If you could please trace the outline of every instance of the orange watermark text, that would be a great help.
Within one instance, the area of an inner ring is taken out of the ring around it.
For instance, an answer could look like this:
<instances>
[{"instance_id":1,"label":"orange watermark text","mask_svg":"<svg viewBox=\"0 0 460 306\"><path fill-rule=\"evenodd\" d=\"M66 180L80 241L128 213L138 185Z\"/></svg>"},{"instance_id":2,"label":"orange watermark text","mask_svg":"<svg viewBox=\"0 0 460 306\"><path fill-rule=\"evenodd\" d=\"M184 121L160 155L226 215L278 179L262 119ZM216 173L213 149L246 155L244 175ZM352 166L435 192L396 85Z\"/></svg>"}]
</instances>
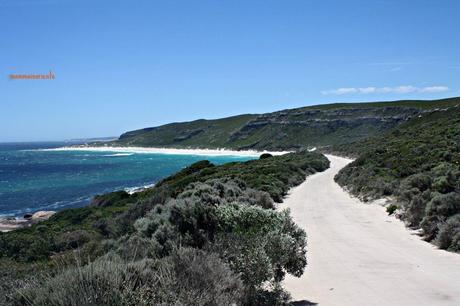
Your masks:
<instances>
[{"instance_id":1,"label":"orange watermark text","mask_svg":"<svg viewBox=\"0 0 460 306\"><path fill-rule=\"evenodd\" d=\"M9 79L14 80L22 79L22 80L26 79L43 80L53 80L55 79L55 75L54 72L50 71L49 72L48 74L11 74L9 75Z\"/></svg>"}]
</instances>

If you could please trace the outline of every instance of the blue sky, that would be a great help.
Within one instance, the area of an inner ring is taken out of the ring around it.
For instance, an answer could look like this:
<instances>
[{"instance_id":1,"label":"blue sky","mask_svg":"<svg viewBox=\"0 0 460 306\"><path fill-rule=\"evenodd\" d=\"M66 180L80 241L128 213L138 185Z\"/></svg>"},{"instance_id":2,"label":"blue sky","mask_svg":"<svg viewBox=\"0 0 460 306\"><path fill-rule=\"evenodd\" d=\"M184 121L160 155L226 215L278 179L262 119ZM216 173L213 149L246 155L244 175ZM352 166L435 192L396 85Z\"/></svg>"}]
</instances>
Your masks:
<instances>
[{"instance_id":1,"label":"blue sky","mask_svg":"<svg viewBox=\"0 0 460 306\"><path fill-rule=\"evenodd\" d=\"M294 107L331 102L374 101L404 99L432 99L460 95L460 1L395 0L329 1L266 1L138 1L0 0L0 98L0 141L53 140L118 135L124 131L171 122L207 118L215 118L243 113L259 113ZM51 70L56 74L56 80L9 80L9 74L45 74Z\"/></svg>"}]
</instances>

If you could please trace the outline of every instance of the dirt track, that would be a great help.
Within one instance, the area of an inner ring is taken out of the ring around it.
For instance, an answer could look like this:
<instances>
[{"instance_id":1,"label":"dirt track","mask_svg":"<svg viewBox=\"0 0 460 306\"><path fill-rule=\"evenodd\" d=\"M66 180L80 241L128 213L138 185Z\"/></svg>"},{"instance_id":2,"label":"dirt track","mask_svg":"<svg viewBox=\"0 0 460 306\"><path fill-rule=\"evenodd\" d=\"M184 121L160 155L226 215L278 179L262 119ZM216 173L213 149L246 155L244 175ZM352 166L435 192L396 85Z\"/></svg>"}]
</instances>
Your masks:
<instances>
[{"instance_id":1,"label":"dirt track","mask_svg":"<svg viewBox=\"0 0 460 306\"><path fill-rule=\"evenodd\" d=\"M296 222L306 230L308 235L308 267L302 278L286 277L285 288L292 293L294 300L304 301L301 305L311 305L317 303L322 306L337 305L355 306L362 305L402 305L406 306L437 305L460 305L460 254L455 254L437 249L404 227L401 221L387 215L384 208L378 205L365 204L351 197L334 182L333 176L350 161L346 159L333 156L327 156L331 161L331 168L324 172L311 176L301 185L293 189L281 208L289 207Z\"/></svg>"}]
</instances>

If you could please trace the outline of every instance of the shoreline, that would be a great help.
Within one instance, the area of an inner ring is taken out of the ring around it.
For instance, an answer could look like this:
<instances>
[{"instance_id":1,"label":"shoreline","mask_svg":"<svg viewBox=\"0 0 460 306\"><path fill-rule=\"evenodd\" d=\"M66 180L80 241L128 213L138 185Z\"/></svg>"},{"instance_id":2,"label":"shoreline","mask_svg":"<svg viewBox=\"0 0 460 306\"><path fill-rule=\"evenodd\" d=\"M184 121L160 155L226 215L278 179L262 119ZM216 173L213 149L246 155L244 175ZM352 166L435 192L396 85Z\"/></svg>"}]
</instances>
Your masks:
<instances>
[{"instance_id":1,"label":"shoreline","mask_svg":"<svg viewBox=\"0 0 460 306\"><path fill-rule=\"evenodd\" d=\"M146 154L156 154L179 155L187 155L210 156L236 156L259 157L261 154L268 153L275 156L290 153L293 151L258 151L252 150L240 151L224 149L187 149L167 148L145 147L111 147L107 146L101 147L96 147L86 146L84 147L66 147L47 149L41 149L41 151L81 151L104 152L129 153Z\"/></svg>"},{"instance_id":2,"label":"shoreline","mask_svg":"<svg viewBox=\"0 0 460 306\"><path fill-rule=\"evenodd\" d=\"M25 216L21 218L19 217L12 217L4 216L0 217L0 232L7 232L27 227L40 222L47 220L57 212L55 211L47 211L39 210L32 214L28 214L27 219Z\"/></svg>"},{"instance_id":3,"label":"shoreline","mask_svg":"<svg viewBox=\"0 0 460 306\"><path fill-rule=\"evenodd\" d=\"M154 154L177 155L211 156L234 157L251 157L258 158L261 154L268 153L275 156L290 153L290 151L279 151L275 152L269 151L258 151L252 150L240 151L224 149L186 149L166 148L144 147L123 147L97 146L64 146L64 147L41 149L33 149L33 151L71 151L94 152L101 152L112 153L111 156L128 156L134 154ZM12 215L0 215L0 232L5 232L23 228L40 221L44 219L43 216L33 218L33 220L16 215L10 214ZM153 187L156 184L146 184L144 185L127 187L120 189L130 194L133 194Z\"/></svg>"}]
</instances>

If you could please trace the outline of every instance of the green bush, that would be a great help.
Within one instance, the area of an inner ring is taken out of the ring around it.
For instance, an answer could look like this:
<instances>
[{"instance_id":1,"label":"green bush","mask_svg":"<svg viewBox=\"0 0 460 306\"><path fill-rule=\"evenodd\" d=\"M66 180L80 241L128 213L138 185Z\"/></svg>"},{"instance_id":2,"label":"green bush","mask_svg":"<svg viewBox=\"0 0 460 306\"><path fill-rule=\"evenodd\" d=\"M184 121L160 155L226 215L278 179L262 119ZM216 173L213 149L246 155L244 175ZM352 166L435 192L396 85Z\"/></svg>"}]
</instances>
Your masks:
<instances>
[{"instance_id":1,"label":"green bush","mask_svg":"<svg viewBox=\"0 0 460 306\"><path fill-rule=\"evenodd\" d=\"M398 208L398 206L394 204L389 205L386 209L386 213L387 211L388 215L392 215Z\"/></svg>"},{"instance_id":2,"label":"green bush","mask_svg":"<svg viewBox=\"0 0 460 306\"><path fill-rule=\"evenodd\" d=\"M288 211L282 212L263 208L253 199L249 200L247 196L248 190L242 182L229 180L220 181L214 179L205 182L191 185L175 198L163 205L157 206L143 218L139 219L135 225L140 240L151 239L155 241L155 255L147 255L154 257L168 256L178 245L202 249L212 252L216 252L230 267L234 272L239 274L245 286L246 300L251 300L261 290L265 289L261 286L267 282L276 284L281 282L287 272L300 277L306 265L306 236L303 230L297 227L290 217Z\"/></svg>"},{"instance_id":3,"label":"green bush","mask_svg":"<svg viewBox=\"0 0 460 306\"><path fill-rule=\"evenodd\" d=\"M422 192L430 188L432 183L432 178L427 174L423 173L419 173L408 177L406 180L405 184L407 184L409 188L416 188Z\"/></svg>"},{"instance_id":4,"label":"green bush","mask_svg":"<svg viewBox=\"0 0 460 306\"><path fill-rule=\"evenodd\" d=\"M205 305L232 305L239 304L243 298L244 288L242 283L237 274L232 271L216 254L211 254L198 250L185 248L174 252L171 258L173 265L176 278L175 286L173 294L177 294L178 300L184 305L194 305L198 306Z\"/></svg>"},{"instance_id":5,"label":"green bush","mask_svg":"<svg viewBox=\"0 0 460 306\"><path fill-rule=\"evenodd\" d=\"M55 239L57 250L60 250L75 249L82 246L91 240L91 236L87 231L79 229L80 230L76 230L62 233Z\"/></svg>"},{"instance_id":6,"label":"green bush","mask_svg":"<svg viewBox=\"0 0 460 306\"><path fill-rule=\"evenodd\" d=\"M447 219L447 221L439 226L439 232L436 238L436 244L442 249L447 249L451 251L460 252L460 214L457 214Z\"/></svg>"},{"instance_id":7,"label":"green bush","mask_svg":"<svg viewBox=\"0 0 460 306\"><path fill-rule=\"evenodd\" d=\"M93 199L90 205L100 207L105 207L110 206L115 204L119 205L121 201L128 200L132 197L125 191L117 191L115 192L109 193L105 195L96 195Z\"/></svg>"},{"instance_id":8,"label":"green bush","mask_svg":"<svg viewBox=\"0 0 460 306\"><path fill-rule=\"evenodd\" d=\"M203 251L191 249L178 249L171 256L160 260L143 260L132 262L125 262L116 258L103 258L87 265L67 268L57 275L31 281L22 289L20 289L14 298L14 305L72 306L131 305L228 305L241 302L243 294L243 288L237 274L233 273L217 256Z\"/></svg>"},{"instance_id":9,"label":"green bush","mask_svg":"<svg viewBox=\"0 0 460 306\"><path fill-rule=\"evenodd\" d=\"M448 219L451 216L458 214L460 214L460 194L454 193L450 193L448 194L441 194L434 196L432 200L427 204L425 211L425 215L421 223L421 226L428 240L433 240L438 233L440 225Z\"/></svg>"},{"instance_id":10,"label":"green bush","mask_svg":"<svg viewBox=\"0 0 460 306\"><path fill-rule=\"evenodd\" d=\"M421 221L422 222L424 215L425 217L425 212L426 206L428 202L420 195L414 195L407 203L405 209L406 209L406 213L405 215L408 222L410 226L415 228L420 226Z\"/></svg>"},{"instance_id":11,"label":"green bush","mask_svg":"<svg viewBox=\"0 0 460 306\"><path fill-rule=\"evenodd\" d=\"M262 209L258 207L233 204L217 208L217 215L219 220L217 237L215 245L223 257L227 258L233 268L241 274L244 281L254 287L260 286L264 281L272 281L279 282L283 279L286 272L298 276L302 274L306 264L306 236L304 231L297 227L290 217L288 211L280 212Z\"/></svg>"},{"instance_id":12,"label":"green bush","mask_svg":"<svg viewBox=\"0 0 460 306\"><path fill-rule=\"evenodd\" d=\"M326 157L318 153L303 151L305 152L291 153L266 159L253 160L241 163L230 163L219 166L215 166L209 163L203 163L193 166L193 171L185 169L181 172L159 183L157 187L166 187L173 190L173 197L180 193L191 183L199 181L203 182L212 179L221 179L226 178L242 180L248 187L269 193L272 198L275 202L281 202L288 190L304 181L305 177L318 171L323 171L329 167L329 162Z\"/></svg>"},{"instance_id":13,"label":"green bush","mask_svg":"<svg viewBox=\"0 0 460 306\"><path fill-rule=\"evenodd\" d=\"M266 153L262 153L264 154L261 154L259 158L262 159L264 159L272 157L272 154Z\"/></svg>"}]
</instances>

